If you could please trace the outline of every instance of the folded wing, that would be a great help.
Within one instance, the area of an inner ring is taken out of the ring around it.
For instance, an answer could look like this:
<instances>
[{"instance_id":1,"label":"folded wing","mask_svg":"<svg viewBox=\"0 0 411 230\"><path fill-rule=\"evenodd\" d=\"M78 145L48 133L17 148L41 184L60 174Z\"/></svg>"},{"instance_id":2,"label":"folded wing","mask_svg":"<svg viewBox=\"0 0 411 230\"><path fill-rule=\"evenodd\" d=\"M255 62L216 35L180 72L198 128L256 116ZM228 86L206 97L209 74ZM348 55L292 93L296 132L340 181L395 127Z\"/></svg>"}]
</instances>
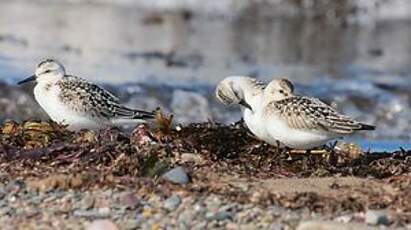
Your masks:
<instances>
[{"instance_id":1,"label":"folded wing","mask_svg":"<svg viewBox=\"0 0 411 230\"><path fill-rule=\"evenodd\" d=\"M155 114L154 112L150 112L129 108L119 104L119 99L108 91L102 88L97 85L74 76L68 76L57 84L61 84L61 91L60 95L61 99L66 101L66 102L73 110L87 114L91 114L94 116L103 117L107 119L125 118L128 119L147 119L154 118Z\"/></svg>"},{"instance_id":2,"label":"folded wing","mask_svg":"<svg viewBox=\"0 0 411 230\"><path fill-rule=\"evenodd\" d=\"M271 102L270 105L271 112L276 113L282 120L286 121L290 128L332 132L338 134L349 134L359 130L372 130L376 127L369 125L363 124L339 113L328 105L315 98L295 96L280 100Z\"/></svg>"}]
</instances>

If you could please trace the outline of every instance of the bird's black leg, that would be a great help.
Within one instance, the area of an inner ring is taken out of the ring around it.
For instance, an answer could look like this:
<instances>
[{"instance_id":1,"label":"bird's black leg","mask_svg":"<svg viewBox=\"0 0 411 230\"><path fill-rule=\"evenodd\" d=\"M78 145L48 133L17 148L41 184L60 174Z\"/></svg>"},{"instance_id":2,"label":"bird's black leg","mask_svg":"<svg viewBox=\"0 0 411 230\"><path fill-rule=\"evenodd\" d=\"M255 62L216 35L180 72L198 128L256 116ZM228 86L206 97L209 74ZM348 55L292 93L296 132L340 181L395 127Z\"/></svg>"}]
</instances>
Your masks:
<instances>
[{"instance_id":1,"label":"bird's black leg","mask_svg":"<svg viewBox=\"0 0 411 230\"><path fill-rule=\"evenodd\" d=\"M338 157L335 150L335 147L337 143L337 141L336 141L329 146L325 145L325 149L327 150L329 154L328 155L328 162L331 166L335 166L338 162Z\"/></svg>"}]
</instances>

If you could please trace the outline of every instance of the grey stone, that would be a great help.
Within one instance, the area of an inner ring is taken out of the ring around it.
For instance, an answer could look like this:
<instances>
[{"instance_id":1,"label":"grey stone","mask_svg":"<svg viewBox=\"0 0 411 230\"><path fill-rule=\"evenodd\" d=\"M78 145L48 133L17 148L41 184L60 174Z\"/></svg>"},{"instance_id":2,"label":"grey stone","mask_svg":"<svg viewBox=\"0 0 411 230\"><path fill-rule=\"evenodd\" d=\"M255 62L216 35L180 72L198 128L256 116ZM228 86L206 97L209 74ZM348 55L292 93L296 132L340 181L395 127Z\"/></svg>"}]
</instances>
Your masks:
<instances>
[{"instance_id":1,"label":"grey stone","mask_svg":"<svg viewBox=\"0 0 411 230\"><path fill-rule=\"evenodd\" d=\"M137 207L140 203L140 199L138 197L131 193L122 193L120 197L120 202L121 206L122 206L129 209L133 209Z\"/></svg>"},{"instance_id":2,"label":"grey stone","mask_svg":"<svg viewBox=\"0 0 411 230\"><path fill-rule=\"evenodd\" d=\"M13 209L10 207L3 207L5 208L1 208L0 211L0 217L2 217L6 215L9 215L13 213Z\"/></svg>"},{"instance_id":3,"label":"grey stone","mask_svg":"<svg viewBox=\"0 0 411 230\"><path fill-rule=\"evenodd\" d=\"M126 104L128 106L132 108L137 108L148 111L152 111L159 107L160 107L165 114L168 114L169 112L161 102L161 101L153 97L151 97L148 95L143 96L141 95L135 95L131 96Z\"/></svg>"},{"instance_id":4,"label":"grey stone","mask_svg":"<svg viewBox=\"0 0 411 230\"><path fill-rule=\"evenodd\" d=\"M91 223L91 224L87 226L86 230L117 230L119 229L116 224L109 220L96 220Z\"/></svg>"},{"instance_id":5,"label":"grey stone","mask_svg":"<svg viewBox=\"0 0 411 230\"><path fill-rule=\"evenodd\" d=\"M195 122L199 122L206 121L211 117L211 113L208 101L205 97L198 93L180 90L175 90L172 95L171 108L175 115L175 121L179 123Z\"/></svg>"},{"instance_id":6,"label":"grey stone","mask_svg":"<svg viewBox=\"0 0 411 230\"><path fill-rule=\"evenodd\" d=\"M196 216L196 212L194 212L191 210L187 209L180 213L180 215L178 217L178 221L185 224L189 224L195 219L197 215Z\"/></svg>"},{"instance_id":7,"label":"grey stone","mask_svg":"<svg viewBox=\"0 0 411 230\"><path fill-rule=\"evenodd\" d=\"M224 220L229 219L233 219L233 214L232 212L224 211L220 211L215 213L209 212L206 214L206 218L209 220L223 221Z\"/></svg>"},{"instance_id":8,"label":"grey stone","mask_svg":"<svg viewBox=\"0 0 411 230\"><path fill-rule=\"evenodd\" d=\"M5 191L9 196L12 195L19 193L23 185L23 182L16 180L12 180L14 181L11 181L6 185L4 189Z\"/></svg>"},{"instance_id":9,"label":"grey stone","mask_svg":"<svg viewBox=\"0 0 411 230\"><path fill-rule=\"evenodd\" d=\"M284 214L284 208L281 207L276 205L272 205L274 206L271 206L270 211L271 214L276 216L280 216L283 212Z\"/></svg>"},{"instance_id":10,"label":"grey stone","mask_svg":"<svg viewBox=\"0 0 411 230\"><path fill-rule=\"evenodd\" d=\"M165 173L162 177L167 180L173 183L180 184L186 184L189 182L189 178L187 174L183 168L181 167L177 167Z\"/></svg>"},{"instance_id":11,"label":"grey stone","mask_svg":"<svg viewBox=\"0 0 411 230\"><path fill-rule=\"evenodd\" d=\"M164 206L163 206L166 210L171 211L173 211L178 208L178 207L181 203L182 202L180 197L178 195L174 195L168 198L168 199L164 201Z\"/></svg>"},{"instance_id":12,"label":"grey stone","mask_svg":"<svg viewBox=\"0 0 411 230\"><path fill-rule=\"evenodd\" d=\"M221 206L219 209L220 212L225 211L236 211L238 208L236 204L228 204Z\"/></svg>"},{"instance_id":13,"label":"grey stone","mask_svg":"<svg viewBox=\"0 0 411 230\"><path fill-rule=\"evenodd\" d=\"M95 200L93 196L86 194L88 195L85 195L81 201L81 205L80 203L81 209L87 210L93 208L95 201Z\"/></svg>"},{"instance_id":14,"label":"grey stone","mask_svg":"<svg viewBox=\"0 0 411 230\"><path fill-rule=\"evenodd\" d=\"M201 201L199 202L197 202L194 206L194 210L197 214L202 216L206 214L207 210L207 208L205 204Z\"/></svg>"},{"instance_id":15,"label":"grey stone","mask_svg":"<svg viewBox=\"0 0 411 230\"><path fill-rule=\"evenodd\" d=\"M181 156L181 160L184 162L192 162L199 163L203 161L203 157L202 156L198 154L188 153L183 153Z\"/></svg>"},{"instance_id":16,"label":"grey stone","mask_svg":"<svg viewBox=\"0 0 411 230\"><path fill-rule=\"evenodd\" d=\"M145 221L146 220L144 216L142 215L144 214L137 214L135 220L139 226L143 224Z\"/></svg>"},{"instance_id":17,"label":"grey stone","mask_svg":"<svg viewBox=\"0 0 411 230\"><path fill-rule=\"evenodd\" d=\"M284 228L284 226L278 223L274 223L270 225L269 229L272 230L283 230Z\"/></svg>"},{"instance_id":18,"label":"grey stone","mask_svg":"<svg viewBox=\"0 0 411 230\"><path fill-rule=\"evenodd\" d=\"M193 227L192 229L195 230L205 230L209 228L207 228L208 226L208 222L206 221L202 221L200 222L196 222L196 223Z\"/></svg>"},{"instance_id":19,"label":"grey stone","mask_svg":"<svg viewBox=\"0 0 411 230\"><path fill-rule=\"evenodd\" d=\"M55 196L55 193L51 193L51 195L47 197L43 200L44 203L48 203L53 202L58 198Z\"/></svg>"},{"instance_id":20,"label":"grey stone","mask_svg":"<svg viewBox=\"0 0 411 230\"><path fill-rule=\"evenodd\" d=\"M336 230L372 230L377 229L368 226L364 224L356 223L347 223L345 224L340 222L330 221L310 220L312 221L303 221L297 226L296 230L314 230L312 229L319 230L327 230L331 229Z\"/></svg>"},{"instance_id":21,"label":"grey stone","mask_svg":"<svg viewBox=\"0 0 411 230\"><path fill-rule=\"evenodd\" d=\"M82 210L75 210L73 213L73 215L79 217L96 218L105 218L110 216L110 209L108 208L98 208L100 209Z\"/></svg>"},{"instance_id":22,"label":"grey stone","mask_svg":"<svg viewBox=\"0 0 411 230\"><path fill-rule=\"evenodd\" d=\"M367 224L374 225L387 225L389 224L389 220L385 211L379 210L367 210L365 214L365 221Z\"/></svg>"},{"instance_id":23,"label":"grey stone","mask_svg":"<svg viewBox=\"0 0 411 230\"><path fill-rule=\"evenodd\" d=\"M4 186L0 185L0 200L3 199L6 195L7 194L5 190Z\"/></svg>"},{"instance_id":24,"label":"grey stone","mask_svg":"<svg viewBox=\"0 0 411 230\"><path fill-rule=\"evenodd\" d=\"M35 205L37 205L43 202L44 198L44 196L42 196L38 195L40 196L35 196L31 198L30 202Z\"/></svg>"},{"instance_id":25,"label":"grey stone","mask_svg":"<svg viewBox=\"0 0 411 230\"><path fill-rule=\"evenodd\" d=\"M185 230L190 230L191 229L189 224L185 222L181 222L180 224L179 222L178 229Z\"/></svg>"},{"instance_id":26,"label":"grey stone","mask_svg":"<svg viewBox=\"0 0 411 230\"><path fill-rule=\"evenodd\" d=\"M131 220L127 220L123 223L122 228L123 229L128 230L132 230L136 229L140 226L140 222L136 220L130 219Z\"/></svg>"}]
</instances>

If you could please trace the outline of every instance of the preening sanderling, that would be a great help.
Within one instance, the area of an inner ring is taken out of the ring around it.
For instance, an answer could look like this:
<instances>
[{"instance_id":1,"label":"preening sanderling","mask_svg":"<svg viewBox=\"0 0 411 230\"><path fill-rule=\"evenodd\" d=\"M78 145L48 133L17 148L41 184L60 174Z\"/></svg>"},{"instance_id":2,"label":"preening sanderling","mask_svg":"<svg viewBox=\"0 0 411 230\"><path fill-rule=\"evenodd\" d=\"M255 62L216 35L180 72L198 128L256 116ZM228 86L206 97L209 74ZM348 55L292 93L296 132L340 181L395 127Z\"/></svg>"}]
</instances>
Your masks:
<instances>
[{"instance_id":1,"label":"preening sanderling","mask_svg":"<svg viewBox=\"0 0 411 230\"><path fill-rule=\"evenodd\" d=\"M223 80L217 85L216 90L216 98L221 102L226 105L241 105L243 113L243 118L248 128L258 139L264 140L265 135L266 137L264 124L262 122L260 113L260 109L263 97L263 90L266 85L262 83L253 78L244 76L229 76Z\"/></svg>"}]
</instances>

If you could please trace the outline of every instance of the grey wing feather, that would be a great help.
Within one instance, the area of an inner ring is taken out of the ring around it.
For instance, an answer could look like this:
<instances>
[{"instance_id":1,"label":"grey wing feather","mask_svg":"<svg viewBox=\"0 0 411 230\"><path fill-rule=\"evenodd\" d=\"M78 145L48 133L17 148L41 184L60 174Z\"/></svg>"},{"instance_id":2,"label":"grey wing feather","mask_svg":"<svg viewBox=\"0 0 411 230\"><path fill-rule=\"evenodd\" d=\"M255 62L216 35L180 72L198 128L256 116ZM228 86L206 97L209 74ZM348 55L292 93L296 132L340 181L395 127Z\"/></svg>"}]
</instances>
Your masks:
<instances>
[{"instance_id":1,"label":"grey wing feather","mask_svg":"<svg viewBox=\"0 0 411 230\"><path fill-rule=\"evenodd\" d=\"M278 101L272 102L272 107L276 108L277 113L282 119L286 121L289 126L296 129L302 129L326 131L342 134L346 134L353 133L354 131L363 129L363 124L356 121L335 111L332 107L315 98L295 96Z\"/></svg>"},{"instance_id":2,"label":"grey wing feather","mask_svg":"<svg viewBox=\"0 0 411 230\"><path fill-rule=\"evenodd\" d=\"M75 110L79 112L91 113L95 116L104 117L108 119L117 118L142 119L147 118L154 118L155 114L152 112L148 112L140 110L131 109L119 104L119 99L108 91L102 88L97 85L80 78L73 76L67 76L65 79L59 82L61 90L61 94L60 96L62 100L66 100L66 104L70 105Z\"/></svg>"}]
</instances>

